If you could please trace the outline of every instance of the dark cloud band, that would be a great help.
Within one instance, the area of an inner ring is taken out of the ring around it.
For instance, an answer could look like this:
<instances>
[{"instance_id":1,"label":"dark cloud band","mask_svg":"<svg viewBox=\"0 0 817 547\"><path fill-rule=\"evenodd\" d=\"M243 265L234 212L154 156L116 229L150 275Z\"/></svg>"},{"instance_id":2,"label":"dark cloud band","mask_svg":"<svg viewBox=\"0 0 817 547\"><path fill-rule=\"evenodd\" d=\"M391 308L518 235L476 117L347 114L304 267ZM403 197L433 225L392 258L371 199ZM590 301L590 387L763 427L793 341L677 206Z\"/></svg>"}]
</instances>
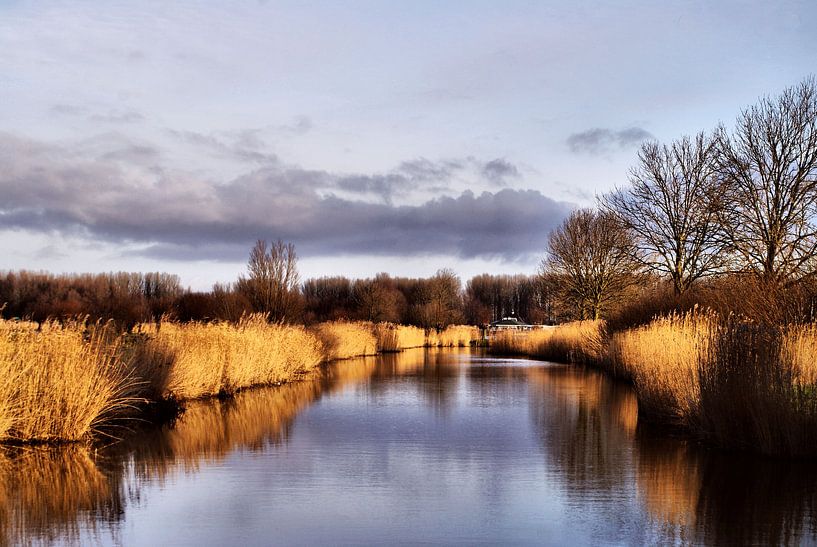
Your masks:
<instances>
[{"instance_id":1,"label":"dark cloud band","mask_svg":"<svg viewBox=\"0 0 817 547\"><path fill-rule=\"evenodd\" d=\"M640 127L630 127L617 131L605 128L594 128L570 135L566 141L571 152L577 153L600 154L609 152L617 148L625 148L649 139L653 138L652 134Z\"/></svg>"},{"instance_id":2,"label":"dark cloud band","mask_svg":"<svg viewBox=\"0 0 817 547\"><path fill-rule=\"evenodd\" d=\"M248 245L258 238L280 238L296 243L303 256L366 254L402 255L449 254L464 258L499 257L511 260L542 252L548 232L564 219L573 205L553 200L534 190L503 189L476 195L468 190L455 197L440 197L413 205L366 201L364 194L390 191L387 185L416 184L418 180L444 181L457 166L417 160L403 164L390 176L341 176L326 172L274 165L262 167L225 183L159 170L142 171L138 177L119 163L77 160L57 147L0 135L0 190L5 198L0 205L0 227L42 232L67 231L109 241L137 243L151 256L167 259L242 259ZM503 163L491 167L506 176L516 169ZM360 197L349 197L348 191L360 192Z\"/></svg>"}]
</instances>

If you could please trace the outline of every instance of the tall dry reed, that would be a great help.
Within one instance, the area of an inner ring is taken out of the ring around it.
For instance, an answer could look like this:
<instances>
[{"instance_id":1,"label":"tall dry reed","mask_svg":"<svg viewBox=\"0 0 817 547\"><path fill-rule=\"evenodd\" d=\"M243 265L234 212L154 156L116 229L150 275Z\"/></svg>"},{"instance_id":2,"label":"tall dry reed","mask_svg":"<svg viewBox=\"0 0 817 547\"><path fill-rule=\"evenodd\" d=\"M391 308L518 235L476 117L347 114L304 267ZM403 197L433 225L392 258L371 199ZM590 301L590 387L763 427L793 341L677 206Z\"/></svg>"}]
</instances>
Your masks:
<instances>
[{"instance_id":1,"label":"tall dry reed","mask_svg":"<svg viewBox=\"0 0 817 547\"><path fill-rule=\"evenodd\" d=\"M695 407L700 399L699 367L703 356L707 354L718 320L712 313L697 312L686 314L676 314L654 320L646 326L615 333L610 337L609 358L605 362L609 370L616 376L632 380L638 393L640 413L658 421L682 425L697 411Z\"/></svg>"},{"instance_id":2,"label":"tall dry reed","mask_svg":"<svg viewBox=\"0 0 817 547\"><path fill-rule=\"evenodd\" d=\"M323 360L322 348L317 338L300 326L270 324L261 316L249 316L236 325L224 323L204 324L200 323L178 324L164 322L161 326L148 333L137 349L137 360L140 372L144 374L153 390L152 397L164 398L189 399L234 392L247 387L287 381L299 372L311 370Z\"/></svg>"},{"instance_id":3,"label":"tall dry reed","mask_svg":"<svg viewBox=\"0 0 817 547\"><path fill-rule=\"evenodd\" d=\"M786 327L748 322L732 317L720 319L709 313L692 312L655 320L647 326L612 335L610 355L614 370L623 371L632 378L639 401L639 413L648 420L679 426L698 436L728 447L754 450L769 454L792 456L817 455L817 390L814 361L809 357L817 346L815 327L810 325Z\"/></svg>"},{"instance_id":4,"label":"tall dry reed","mask_svg":"<svg viewBox=\"0 0 817 547\"><path fill-rule=\"evenodd\" d=\"M377 354L377 340L374 333L374 324L367 322L355 322L333 321L318 324L312 327L312 331L322 343L324 358L328 360L344 359Z\"/></svg>"},{"instance_id":5,"label":"tall dry reed","mask_svg":"<svg viewBox=\"0 0 817 547\"><path fill-rule=\"evenodd\" d=\"M379 323L375 325L375 336L377 340L377 348L379 352L395 352L418 347L422 347L426 345L426 338L425 331L420 328L412 326L400 325L392 323Z\"/></svg>"},{"instance_id":6,"label":"tall dry reed","mask_svg":"<svg viewBox=\"0 0 817 547\"><path fill-rule=\"evenodd\" d=\"M515 355L523 355L553 361L576 363L600 363L606 355L604 328L604 321L577 321L556 326L522 332L514 331L505 331L494 334L489 341L489 351L496 354Z\"/></svg>"},{"instance_id":7,"label":"tall dry reed","mask_svg":"<svg viewBox=\"0 0 817 547\"><path fill-rule=\"evenodd\" d=\"M28 326L0 320L0 440L30 442L77 441L96 431L106 421L123 413L136 401L135 395L140 382L134 373L130 362L123 357L120 338L105 325L88 325L82 322L75 322L65 325L52 322L43 323L41 331Z\"/></svg>"},{"instance_id":8,"label":"tall dry reed","mask_svg":"<svg viewBox=\"0 0 817 547\"><path fill-rule=\"evenodd\" d=\"M472 341L478 341L481 333L477 327L465 325L452 325L439 332L432 330L427 334L426 341L426 345L430 347L469 347Z\"/></svg>"}]
</instances>

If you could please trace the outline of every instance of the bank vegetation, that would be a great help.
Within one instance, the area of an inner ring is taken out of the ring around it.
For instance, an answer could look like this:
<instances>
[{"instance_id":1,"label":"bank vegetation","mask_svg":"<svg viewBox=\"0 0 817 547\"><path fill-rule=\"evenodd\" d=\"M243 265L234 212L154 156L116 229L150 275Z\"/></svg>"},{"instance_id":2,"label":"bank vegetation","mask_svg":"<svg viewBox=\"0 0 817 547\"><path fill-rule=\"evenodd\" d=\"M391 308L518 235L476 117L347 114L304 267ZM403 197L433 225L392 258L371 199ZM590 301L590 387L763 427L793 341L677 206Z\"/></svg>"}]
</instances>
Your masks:
<instances>
[{"instance_id":1,"label":"bank vegetation","mask_svg":"<svg viewBox=\"0 0 817 547\"><path fill-rule=\"evenodd\" d=\"M180 323L168 322L139 324L130 332L119 330L113 322L59 321L32 322L0 320L0 442L25 443L55 443L118 435L123 427L130 427L157 408L173 410L185 400L215 396L228 397L245 388L261 385L273 385L297 380L324 362L426 345L467 345L479 336L479 330L471 327L456 327L448 334L389 324L331 322L307 327L268 321L265 316L251 315L235 323Z\"/></svg>"}]
</instances>

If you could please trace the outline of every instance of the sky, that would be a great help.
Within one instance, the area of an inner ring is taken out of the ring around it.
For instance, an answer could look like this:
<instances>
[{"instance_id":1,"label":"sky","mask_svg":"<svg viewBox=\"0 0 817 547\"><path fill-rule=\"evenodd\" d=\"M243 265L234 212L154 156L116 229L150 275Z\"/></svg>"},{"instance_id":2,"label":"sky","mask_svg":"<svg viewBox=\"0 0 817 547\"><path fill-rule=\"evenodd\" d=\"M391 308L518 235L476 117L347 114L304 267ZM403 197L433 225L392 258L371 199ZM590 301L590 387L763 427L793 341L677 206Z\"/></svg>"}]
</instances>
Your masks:
<instances>
[{"instance_id":1,"label":"sky","mask_svg":"<svg viewBox=\"0 0 817 547\"><path fill-rule=\"evenodd\" d=\"M295 243L302 278L335 275L364 278L382 271L401 276L427 276L449 267L465 280L479 273L534 273L544 254L548 234L575 208L593 206L598 195L625 184L642 140L666 141L733 122L740 110L817 72L817 2L559 2L405 1L83 2L0 0L0 271L23 269L62 272L163 271L180 275L183 285L202 290L243 273L250 248L257 238Z\"/></svg>"}]
</instances>

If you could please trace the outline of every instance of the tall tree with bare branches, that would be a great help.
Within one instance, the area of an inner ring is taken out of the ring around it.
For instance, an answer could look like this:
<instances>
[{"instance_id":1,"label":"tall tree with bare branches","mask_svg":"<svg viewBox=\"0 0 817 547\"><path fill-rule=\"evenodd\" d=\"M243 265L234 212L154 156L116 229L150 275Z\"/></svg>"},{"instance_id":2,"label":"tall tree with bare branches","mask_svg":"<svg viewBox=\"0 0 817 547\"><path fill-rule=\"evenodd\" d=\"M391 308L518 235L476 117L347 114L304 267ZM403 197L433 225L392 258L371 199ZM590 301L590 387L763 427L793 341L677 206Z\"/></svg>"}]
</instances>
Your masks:
<instances>
[{"instance_id":1,"label":"tall tree with bare branches","mask_svg":"<svg viewBox=\"0 0 817 547\"><path fill-rule=\"evenodd\" d=\"M279 240L271 245L264 240L258 240L250 253L248 264L248 277L240 276L236 287L249 299L255 311L266 313L272 321L290 320L297 309L299 276L297 269L297 257L294 244Z\"/></svg>"},{"instance_id":2,"label":"tall tree with bare branches","mask_svg":"<svg viewBox=\"0 0 817 547\"><path fill-rule=\"evenodd\" d=\"M817 261L817 225L814 218L817 213L817 83L812 76L776 97L764 97L755 105L742 111L731 136L722 127L719 131L718 168L728 189L730 206L723 214L723 223L730 240L740 256L746 269L754 272L766 281L778 283L814 274Z\"/></svg>"},{"instance_id":3,"label":"tall tree with bare branches","mask_svg":"<svg viewBox=\"0 0 817 547\"><path fill-rule=\"evenodd\" d=\"M630 232L614 214L589 209L581 209L573 212L549 237L547 253L540 270L542 276L560 279L564 299L575 308L580 319L599 319L616 302L621 299L625 292L635 281L640 264L634 258L636 249Z\"/></svg>"},{"instance_id":4,"label":"tall tree with bare branches","mask_svg":"<svg viewBox=\"0 0 817 547\"><path fill-rule=\"evenodd\" d=\"M603 209L617 216L633 234L637 251L636 256L647 269L671 279L676 294L681 295L698 279L720 271L726 263L728 252L719 225L720 210L723 205L723 188L714 174L715 140L701 133L692 138L685 137L668 145L655 142L643 143L638 155L638 165L630 170L630 187L615 190L599 199Z\"/></svg>"}]
</instances>

